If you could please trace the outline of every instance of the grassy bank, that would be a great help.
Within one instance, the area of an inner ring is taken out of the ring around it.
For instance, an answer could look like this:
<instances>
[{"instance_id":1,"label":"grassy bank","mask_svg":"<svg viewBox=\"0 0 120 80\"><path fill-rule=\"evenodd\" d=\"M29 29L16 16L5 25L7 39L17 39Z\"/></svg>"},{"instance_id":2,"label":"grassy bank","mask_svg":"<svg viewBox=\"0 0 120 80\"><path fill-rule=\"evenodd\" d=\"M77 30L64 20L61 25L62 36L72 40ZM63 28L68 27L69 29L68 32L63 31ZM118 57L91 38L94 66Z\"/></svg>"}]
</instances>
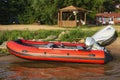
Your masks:
<instances>
[{"instance_id":1,"label":"grassy bank","mask_svg":"<svg viewBox=\"0 0 120 80\"><path fill-rule=\"evenodd\" d=\"M53 35L51 36L56 36L56 38L59 36L60 33L64 31L65 33L67 31L68 33L63 35L60 37L60 41L72 41L77 38L80 38L78 39L83 38L84 38L88 36L92 36L94 33L98 31L99 30L89 30L89 28L85 30L79 29L81 28L77 28L75 29L71 30L73 29L68 30L35 30L37 31L24 30L20 31L22 30L17 30L7 31L9 30L5 31L0 31L0 43L3 43L5 41L15 40L19 38L20 37L24 38L25 39L45 39L47 37ZM120 32L117 32L118 36L120 36ZM54 42L55 38L53 39L51 39L49 40L53 40Z\"/></svg>"},{"instance_id":2,"label":"grassy bank","mask_svg":"<svg viewBox=\"0 0 120 80\"><path fill-rule=\"evenodd\" d=\"M65 30L41 30L33 31L25 30L21 31L17 30L13 30L11 31L1 31L0 34L0 43L5 42L3 41L8 41L18 39L20 37L24 38L25 39L43 39L49 36L54 35L52 36L57 36L58 37L60 33L64 31L65 32L67 31ZM85 30L86 31L78 29L73 29L75 30L68 30L67 29L68 33L63 35L60 39L62 41L71 41L76 38L85 38L86 36L90 36L94 34L96 31L97 30L93 31Z\"/></svg>"},{"instance_id":3,"label":"grassy bank","mask_svg":"<svg viewBox=\"0 0 120 80\"><path fill-rule=\"evenodd\" d=\"M39 30L35 31L23 30L24 31L18 30L13 30L11 31L1 31L0 34L0 43L5 42L3 41L8 41L18 39L20 37L21 37L25 39L41 39L45 38L50 35L58 35L60 32L60 30L52 30L54 31L50 30Z\"/></svg>"}]
</instances>

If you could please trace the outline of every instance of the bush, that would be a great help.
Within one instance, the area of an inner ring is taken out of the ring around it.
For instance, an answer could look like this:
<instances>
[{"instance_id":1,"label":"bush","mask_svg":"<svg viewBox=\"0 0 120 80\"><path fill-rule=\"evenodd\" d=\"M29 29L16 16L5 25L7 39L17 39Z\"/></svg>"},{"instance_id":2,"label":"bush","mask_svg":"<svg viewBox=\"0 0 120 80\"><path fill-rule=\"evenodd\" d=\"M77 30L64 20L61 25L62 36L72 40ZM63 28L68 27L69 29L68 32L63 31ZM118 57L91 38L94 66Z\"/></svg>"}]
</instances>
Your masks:
<instances>
[{"instance_id":1,"label":"bush","mask_svg":"<svg viewBox=\"0 0 120 80\"><path fill-rule=\"evenodd\" d=\"M86 30L88 31L84 31L77 29L76 30L72 30L68 33L70 34L66 34L61 37L61 40L64 41L72 41L77 38L84 38L88 36L92 36L96 31L90 31Z\"/></svg>"},{"instance_id":2,"label":"bush","mask_svg":"<svg viewBox=\"0 0 120 80\"><path fill-rule=\"evenodd\" d=\"M43 39L49 36L54 35L52 36L57 36L64 30L42 30L32 31L26 30L22 31L16 30L12 30L14 31L1 31L0 34L0 43L4 42L5 41L15 40L19 38L17 37L21 37L25 39ZM87 30L83 31L85 30L73 29L75 30L69 30L68 33L61 36L60 41L72 41L77 38L84 38L88 36L92 36L96 31L91 31Z\"/></svg>"},{"instance_id":3,"label":"bush","mask_svg":"<svg viewBox=\"0 0 120 80\"><path fill-rule=\"evenodd\" d=\"M53 31L49 30L42 30L32 31L26 30L22 31L14 30L12 31L1 31L0 34L0 43L5 42L3 41L8 41L18 39L18 37L23 37L25 39L42 39L47 37L48 36L53 35L58 36L61 31L59 30L51 30Z\"/></svg>"}]
</instances>

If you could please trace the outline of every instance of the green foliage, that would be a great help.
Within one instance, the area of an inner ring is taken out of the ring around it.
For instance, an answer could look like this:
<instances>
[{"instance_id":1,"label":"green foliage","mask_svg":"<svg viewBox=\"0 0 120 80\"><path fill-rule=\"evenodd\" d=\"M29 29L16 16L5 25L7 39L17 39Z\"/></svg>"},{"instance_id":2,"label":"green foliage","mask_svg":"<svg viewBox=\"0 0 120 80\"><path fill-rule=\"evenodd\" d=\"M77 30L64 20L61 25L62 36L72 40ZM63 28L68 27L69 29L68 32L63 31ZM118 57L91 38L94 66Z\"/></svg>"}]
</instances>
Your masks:
<instances>
[{"instance_id":1,"label":"green foliage","mask_svg":"<svg viewBox=\"0 0 120 80\"><path fill-rule=\"evenodd\" d=\"M0 24L7 24L11 23L10 17L11 18L15 17L19 14L22 14L24 12L25 8L25 6L26 6L24 1L26 0L0 0Z\"/></svg>"},{"instance_id":2,"label":"green foliage","mask_svg":"<svg viewBox=\"0 0 120 80\"><path fill-rule=\"evenodd\" d=\"M96 31L92 31L86 30L88 31L83 31L79 29L75 29L77 30L72 30L68 33L70 34L66 34L61 37L61 41L71 41L71 42L75 40L73 39L81 38L79 39L84 38L88 36L92 36Z\"/></svg>"},{"instance_id":3,"label":"green foliage","mask_svg":"<svg viewBox=\"0 0 120 80\"><path fill-rule=\"evenodd\" d=\"M105 11L108 12L118 11L117 10L115 7L115 5L120 3L119 0L114 0L116 1L110 0L108 2L108 0L102 5L105 7ZM107 5L108 5L108 6L107 7Z\"/></svg>"},{"instance_id":4,"label":"green foliage","mask_svg":"<svg viewBox=\"0 0 120 80\"><path fill-rule=\"evenodd\" d=\"M16 30L12 30L14 31L1 31L0 34L0 43L1 43L5 41L15 40L19 38L20 37L24 38L25 39L44 39L48 37L49 36L54 35L52 36L57 36L64 30L42 30L32 31L26 30L22 31ZM85 37L93 35L96 31L92 31L86 30L85 31L77 28L73 30L69 30L68 33L68 34L61 35L63 36L59 39L62 41L72 41L77 38L85 38Z\"/></svg>"},{"instance_id":5,"label":"green foliage","mask_svg":"<svg viewBox=\"0 0 120 80\"><path fill-rule=\"evenodd\" d=\"M61 31L59 30L52 30L54 31L48 30L44 30L32 31L26 30L22 31L14 30L12 31L1 31L0 34L0 43L4 42L5 41L15 40L19 38L17 37L21 37L25 39L42 39L48 37L46 36L54 35L58 36Z\"/></svg>"},{"instance_id":6,"label":"green foliage","mask_svg":"<svg viewBox=\"0 0 120 80\"><path fill-rule=\"evenodd\" d=\"M35 19L34 12L30 12L33 11L29 8L27 8L25 12L22 14L20 14L18 15L19 23L24 24L31 24L35 22ZM27 14L27 15L26 16L26 14Z\"/></svg>"},{"instance_id":7,"label":"green foliage","mask_svg":"<svg viewBox=\"0 0 120 80\"><path fill-rule=\"evenodd\" d=\"M87 14L88 18L89 19L86 19L91 21L91 19L93 20L96 13L100 12L104 12L106 11L111 12L115 11L119 12L118 11L115 7L116 4L120 3L120 0L0 0L0 23L3 24L8 24L12 22L10 18L16 17L17 19L18 17L19 23L24 24L31 24L35 22L40 21L40 23L45 24L57 24L57 16L58 18L57 14L60 8L61 8L72 5L85 8L85 9L93 11L91 13Z\"/></svg>"}]
</instances>

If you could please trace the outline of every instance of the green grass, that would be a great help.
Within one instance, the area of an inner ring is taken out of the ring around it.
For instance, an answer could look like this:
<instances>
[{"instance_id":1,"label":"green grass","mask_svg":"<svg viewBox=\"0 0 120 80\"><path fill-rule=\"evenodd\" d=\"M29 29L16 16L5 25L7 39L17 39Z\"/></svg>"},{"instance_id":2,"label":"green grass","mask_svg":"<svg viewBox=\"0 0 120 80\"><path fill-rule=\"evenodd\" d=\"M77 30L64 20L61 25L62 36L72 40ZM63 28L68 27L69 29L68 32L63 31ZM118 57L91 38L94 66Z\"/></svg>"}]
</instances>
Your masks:
<instances>
[{"instance_id":1,"label":"green grass","mask_svg":"<svg viewBox=\"0 0 120 80\"><path fill-rule=\"evenodd\" d=\"M88 31L83 31L79 29L75 29L77 30L72 30L68 33L70 34L66 34L62 36L61 41L70 41L71 42L75 39L80 38L78 39L84 38L90 36L91 36L96 32L98 31L92 31L86 30Z\"/></svg>"},{"instance_id":2,"label":"green grass","mask_svg":"<svg viewBox=\"0 0 120 80\"><path fill-rule=\"evenodd\" d=\"M15 40L19 38L17 37L23 37L25 39L43 39L51 35L57 36L64 30L43 30L31 31L27 30L21 31L17 30L14 30L10 31L1 31L0 34L0 43L4 42L5 41ZM96 31L95 29L95 31L89 30L84 30L86 31L79 29L81 28L75 28L77 29L69 30L69 33L64 35L59 39L62 41L71 41L76 38L85 38L85 37L93 35Z\"/></svg>"},{"instance_id":3,"label":"green grass","mask_svg":"<svg viewBox=\"0 0 120 80\"><path fill-rule=\"evenodd\" d=\"M42 39L48 37L46 36L54 35L58 36L59 35L61 31L59 30L42 30L32 31L26 30L22 31L16 30L12 30L14 31L1 31L0 34L0 43L5 42L3 41L8 41L18 39L18 37L23 37L25 39Z\"/></svg>"},{"instance_id":4,"label":"green grass","mask_svg":"<svg viewBox=\"0 0 120 80\"><path fill-rule=\"evenodd\" d=\"M94 29L83 27L85 28L82 28L78 27L73 29L59 30L38 30L34 31L26 30L20 31L22 30L17 30L7 31L9 30L5 31L1 31L0 34L0 43L4 42L5 41L15 40L19 38L17 37L23 37L25 39L44 39L49 36L54 35L52 36L57 36L63 31L64 31L68 30L68 34L62 35L62 38L61 36L60 41L71 41L71 42L75 39L80 38L78 39L84 38L88 36L91 36L98 31L98 29ZM120 36L120 32L116 32L118 33L118 36ZM55 40L53 39L52 39L53 41Z\"/></svg>"}]
</instances>

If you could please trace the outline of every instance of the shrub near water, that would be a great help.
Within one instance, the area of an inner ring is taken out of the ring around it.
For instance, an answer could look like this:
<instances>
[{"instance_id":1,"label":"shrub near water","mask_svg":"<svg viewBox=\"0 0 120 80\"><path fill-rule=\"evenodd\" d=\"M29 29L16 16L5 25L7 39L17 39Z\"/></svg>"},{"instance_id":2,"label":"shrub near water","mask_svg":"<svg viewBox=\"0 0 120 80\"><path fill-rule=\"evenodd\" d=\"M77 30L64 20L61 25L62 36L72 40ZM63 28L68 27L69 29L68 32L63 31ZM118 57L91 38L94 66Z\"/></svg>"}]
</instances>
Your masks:
<instances>
[{"instance_id":1,"label":"shrub near water","mask_svg":"<svg viewBox=\"0 0 120 80\"><path fill-rule=\"evenodd\" d=\"M3 56L10 55L10 54L7 49L0 49L0 57Z\"/></svg>"},{"instance_id":2,"label":"shrub near water","mask_svg":"<svg viewBox=\"0 0 120 80\"><path fill-rule=\"evenodd\" d=\"M19 38L17 37L23 37L25 39L42 39L48 37L46 36L54 35L58 36L59 35L61 31L59 30L51 30L53 31L49 30L42 30L32 31L26 30L22 31L15 30L11 31L1 31L0 34L0 43L4 42L5 41L15 40Z\"/></svg>"},{"instance_id":3,"label":"shrub near water","mask_svg":"<svg viewBox=\"0 0 120 80\"><path fill-rule=\"evenodd\" d=\"M18 30L13 30L11 31L0 31L0 43L5 42L3 41L8 41L18 39L18 37L23 37L25 39L43 39L51 35L57 36L62 32L64 31L62 30L39 30L35 31L23 30L24 31ZM99 30L88 30L90 29L83 30L76 28L78 29L68 30L68 34L61 35L63 36L59 39L62 41L73 41L73 39L80 38L84 38L90 36L91 36L97 32ZM120 32L117 32L118 36L120 36Z\"/></svg>"},{"instance_id":4,"label":"shrub near water","mask_svg":"<svg viewBox=\"0 0 120 80\"><path fill-rule=\"evenodd\" d=\"M88 31L84 31L77 29L79 30L72 30L68 33L70 34L66 34L61 37L61 40L64 41L73 41L74 39L81 38L79 39L84 38L90 36L91 36L96 32L98 31L92 31L86 30Z\"/></svg>"}]
</instances>

